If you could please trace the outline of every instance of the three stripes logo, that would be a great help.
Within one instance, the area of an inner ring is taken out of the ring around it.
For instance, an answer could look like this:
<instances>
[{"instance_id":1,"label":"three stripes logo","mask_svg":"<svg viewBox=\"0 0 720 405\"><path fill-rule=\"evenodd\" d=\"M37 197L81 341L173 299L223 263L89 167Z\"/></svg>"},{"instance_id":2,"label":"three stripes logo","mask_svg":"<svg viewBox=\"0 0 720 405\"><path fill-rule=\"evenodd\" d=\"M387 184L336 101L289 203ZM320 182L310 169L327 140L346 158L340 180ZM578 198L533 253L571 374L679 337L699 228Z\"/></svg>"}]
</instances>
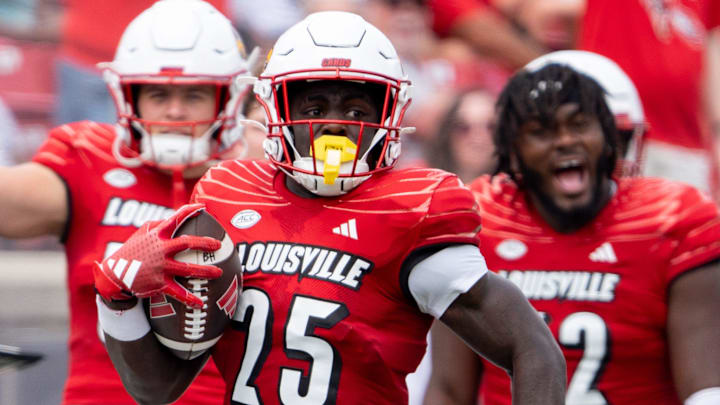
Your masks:
<instances>
[{"instance_id":1,"label":"three stripes logo","mask_svg":"<svg viewBox=\"0 0 720 405\"><path fill-rule=\"evenodd\" d=\"M597 248L592 252L590 253L589 258L591 261L596 262L615 263L618 261L616 256L614 250L609 242L605 242Z\"/></svg>"},{"instance_id":2,"label":"three stripes logo","mask_svg":"<svg viewBox=\"0 0 720 405\"><path fill-rule=\"evenodd\" d=\"M107 263L112 270L116 277L123 282L123 284L129 288L131 288L135 278L143 262L137 260L133 260L128 267L128 260L120 258L117 262L113 259L108 259Z\"/></svg>"},{"instance_id":3,"label":"three stripes logo","mask_svg":"<svg viewBox=\"0 0 720 405\"><path fill-rule=\"evenodd\" d=\"M356 223L356 219L354 218L348 221L341 224L337 227L333 228L333 233L356 240L358 240L358 237Z\"/></svg>"}]
</instances>

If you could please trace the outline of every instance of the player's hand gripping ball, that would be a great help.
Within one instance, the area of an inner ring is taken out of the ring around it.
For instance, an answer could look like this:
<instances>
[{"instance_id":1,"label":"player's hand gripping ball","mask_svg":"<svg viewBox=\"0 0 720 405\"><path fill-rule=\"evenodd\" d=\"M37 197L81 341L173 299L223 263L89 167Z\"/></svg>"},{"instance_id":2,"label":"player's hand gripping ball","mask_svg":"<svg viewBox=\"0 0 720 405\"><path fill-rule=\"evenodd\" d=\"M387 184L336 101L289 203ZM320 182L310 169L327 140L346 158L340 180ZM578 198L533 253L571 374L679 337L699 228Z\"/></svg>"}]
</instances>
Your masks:
<instances>
[{"instance_id":1,"label":"player's hand gripping ball","mask_svg":"<svg viewBox=\"0 0 720 405\"><path fill-rule=\"evenodd\" d=\"M223 270L222 276L214 279L192 278L175 276L175 281L204 302L202 307L196 308L187 305L167 295L159 294L143 300L144 308L152 329L158 340L178 357L187 360L197 357L210 348L219 340L234 314L242 287L242 267L231 240L222 227L212 216L202 210L199 214L186 219L176 230L172 238L182 235L196 235L209 236L222 242L220 248L214 251L187 249L177 253L173 258L179 262L201 265L215 265Z\"/></svg>"}]
</instances>

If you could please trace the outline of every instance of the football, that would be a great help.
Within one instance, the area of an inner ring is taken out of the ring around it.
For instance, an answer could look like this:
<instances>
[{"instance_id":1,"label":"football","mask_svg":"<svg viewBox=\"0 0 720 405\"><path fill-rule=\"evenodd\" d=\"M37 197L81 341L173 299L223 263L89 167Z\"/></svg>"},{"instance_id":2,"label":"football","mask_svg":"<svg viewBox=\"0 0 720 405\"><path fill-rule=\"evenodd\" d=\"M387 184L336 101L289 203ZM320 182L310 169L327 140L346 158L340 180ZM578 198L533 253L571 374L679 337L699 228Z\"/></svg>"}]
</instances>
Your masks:
<instances>
[{"instance_id":1,"label":"football","mask_svg":"<svg viewBox=\"0 0 720 405\"><path fill-rule=\"evenodd\" d=\"M242 287L242 271L241 264L234 248L233 243L221 225L209 214L203 210L200 214L186 220L177 230L173 236L188 235L209 236L222 242L221 248L213 252L188 249L177 253L175 257L176 261L198 264L210 264L221 268L224 272L220 278L210 280L203 279L176 277L177 282L204 301L203 307L198 309L186 306L173 298L165 295L154 296L143 300L144 309L152 329L159 341L179 358L189 360L197 357L210 348L219 340L234 314Z\"/></svg>"}]
</instances>

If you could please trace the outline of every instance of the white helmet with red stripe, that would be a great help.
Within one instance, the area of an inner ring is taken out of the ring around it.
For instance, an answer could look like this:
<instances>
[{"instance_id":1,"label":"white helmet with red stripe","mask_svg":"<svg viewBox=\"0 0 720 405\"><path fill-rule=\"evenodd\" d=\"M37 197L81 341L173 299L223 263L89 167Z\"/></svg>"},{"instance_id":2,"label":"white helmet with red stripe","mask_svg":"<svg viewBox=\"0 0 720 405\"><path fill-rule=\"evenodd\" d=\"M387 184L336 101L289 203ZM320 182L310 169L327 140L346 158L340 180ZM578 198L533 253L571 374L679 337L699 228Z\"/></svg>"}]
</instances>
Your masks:
<instances>
[{"instance_id":1,"label":"white helmet with red stripe","mask_svg":"<svg viewBox=\"0 0 720 405\"><path fill-rule=\"evenodd\" d=\"M400 153L400 135L413 129L401 127L402 118L410 102L409 90L410 86L394 47L385 35L358 15L345 12L329 11L311 14L281 35L268 56L264 70L255 84L254 91L267 112L269 133L264 145L266 155L275 164L311 192L321 196L336 196L350 191L373 174L393 167ZM312 120L294 121L290 119L287 94L288 84L299 81L347 81L373 87L383 94L381 118L377 123L342 120ZM359 126L361 133L358 145L337 139L329 143L313 136L313 124L330 123ZM292 128L295 124L309 126L311 151L297 151ZM363 135L373 137L366 150L361 149Z\"/></svg>"},{"instance_id":2,"label":"white helmet with red stripe","mask_svg":"<svg viewBox=\"0 0 720 405\"><path fill-rule=\"evenodd\" d=\"M624 159L626 163L637 165L643 135L648 128L641 101L634 83L616 62L602 55L588 51L574 50L563 50L549 53L537 58L526 65L525 70L536 71L549 64L557 64L566 65L576 71L592 78L602 86L606 93L605 99L608 107L615 117L616 126L619 131L631 134L620 141L625 151Z\"/></svg>"},{"instance_id":3,"label":"white helmet with red stripe","mask_svg":"<svg viewBox=\"0 0 720 405\"><path fill-rule=\"evenodd\" d=\"M99 64L117 107L118 115L118 136L113 149L118 160L129 165L148 164L162 168L180 168L192 166L216 159L242 138L242 127L237 124L238 119L242 119L241 108L250 85L254 81L249 72L249 64L241 38L228 19L211 5L202 0L160 0L140 14L128 25L121 38L113 61ZM216 97L216 116L206 121L166 122L144 120L139 116L136 105L138 85L150 83L163 84L208 84L217 86ZM153 134L151 128L158 125L167 128L194 127L199 125L210 125L209 129L199 137L168 133Z\"/></svg>"}]
</instances>

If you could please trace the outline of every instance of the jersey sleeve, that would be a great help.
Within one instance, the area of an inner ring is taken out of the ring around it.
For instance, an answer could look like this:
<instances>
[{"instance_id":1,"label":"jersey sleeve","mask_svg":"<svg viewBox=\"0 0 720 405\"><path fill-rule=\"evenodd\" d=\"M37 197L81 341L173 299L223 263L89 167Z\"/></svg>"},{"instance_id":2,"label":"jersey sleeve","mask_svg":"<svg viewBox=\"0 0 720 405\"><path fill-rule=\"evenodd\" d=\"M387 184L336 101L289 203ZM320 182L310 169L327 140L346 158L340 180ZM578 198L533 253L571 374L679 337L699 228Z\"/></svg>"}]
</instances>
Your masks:
<instances>
[{"instance_id":1,"label":"jersey sleeve","mask_svg":"<svg viewBox=\"0 0 720 405\"><path fill-rule=\"evenodd\" d=\"M419 225L418 241L413 250L431 245L450 244L466 244L479 245L480 217L474 197L469 189L455 176L449 176L438 185L430 201L427 213Z\"/></svg>"},{"instance_id":2,"label":"jersey sleeve","mask_svg":"<svg viewBox=\"0 0 720 405\"><path fill-rule=\"evenodd\" d=\"M73 171L77 158L74 148L72 146L72 137L71 132L64 130L61 126L52 130L49 134L47 139L40 147L34 156L32 161L39 163L50 168L67 181Z\"/></svg>"},{"instance_id":3,"label":"jersey sleeve","mask_svg":"<svg viewBox=\"0 0 720 405\"><path fill-rule=\"evenodd\" d=\"M688 187L688 191L683 194L679 213L680 217L674 227L670 229L669 234L675 247L671 256L667 274L668 282L685 272L709 262L720 258L720 213L716 205L699 191Z\"/></svg>"},{"instance_id":4,"label":"jersey sleeve","mask_svg":"<svg viewBox=\"0 0 720 405\"><path fill-rule=\"evenodd\" d=\"M430 314L436 318L440 318L459 295L465 293L481 278L489 271L485 260L477 246L465 245L456 245L441 250L417 263L413 268L408 279L408 288L419 309L424 313Z\"/></svg>"},{"instance_id":5,"label":"jersey sleeve","mask_svg":"<svg viewBox=\"0 0 720 405\"><path fill-rule=\"evenodd\" d=\"M114 162L115 160L110 151L114 137L114 133L111 126L86 121L77 123L68 124L55 128L49 133L48 137L35 154L32 161L45 165L57 173L68 183L74 179L84 185L88 171L94 170L93 165L100 161Z\"/></svg>"},{"instance_id":6,"label":"jersey sleeve","mask_svg":"<svg viewBox=\"0 0 720 405\"><path fill-rule=\"evenodd\" d=\"M207 198L208 194L218 193L218 188L213 183L218 178L221 180L227 181L228 174L227 170L231 171L233 169L229 169L230 164L230 160L226 160L212 167L204 173L197 182L196 182L188 202L192 204L197 203L208 204Z\"/></svg>"}]
</instances>

